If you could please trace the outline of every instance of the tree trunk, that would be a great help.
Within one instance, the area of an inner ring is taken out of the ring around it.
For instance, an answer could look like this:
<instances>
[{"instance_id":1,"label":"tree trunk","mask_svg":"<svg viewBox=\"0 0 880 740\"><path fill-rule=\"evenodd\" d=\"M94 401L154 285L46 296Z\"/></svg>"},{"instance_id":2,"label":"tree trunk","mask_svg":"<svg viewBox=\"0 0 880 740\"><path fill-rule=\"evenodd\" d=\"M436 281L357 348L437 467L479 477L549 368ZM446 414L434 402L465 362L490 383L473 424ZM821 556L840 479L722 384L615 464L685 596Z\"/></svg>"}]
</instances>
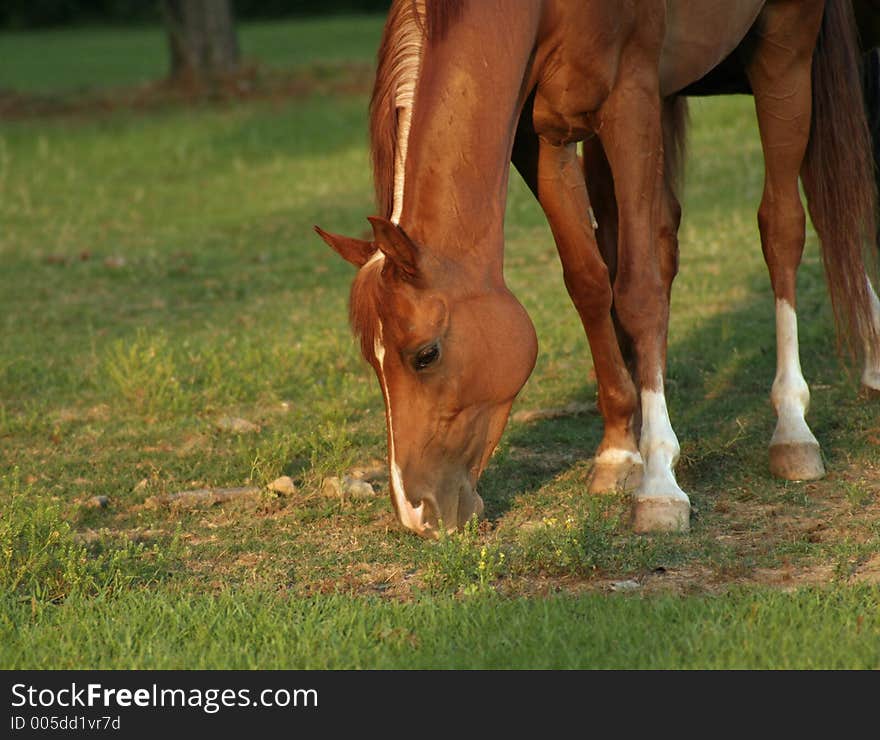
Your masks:
<instances>
[{"instance_id":1,"label":"tree trunk","mask_svg":"<svg viewBox=\"0 0 880 740\"><path fill-rule=\"evenodd\" d=\"M161 5L169 40L170 58L170 79L175 84L196 90L215 88L218 84L233 78L239 70L239 51L231 4L231 0L162 0Z\"/></svg>"}]
</instances>

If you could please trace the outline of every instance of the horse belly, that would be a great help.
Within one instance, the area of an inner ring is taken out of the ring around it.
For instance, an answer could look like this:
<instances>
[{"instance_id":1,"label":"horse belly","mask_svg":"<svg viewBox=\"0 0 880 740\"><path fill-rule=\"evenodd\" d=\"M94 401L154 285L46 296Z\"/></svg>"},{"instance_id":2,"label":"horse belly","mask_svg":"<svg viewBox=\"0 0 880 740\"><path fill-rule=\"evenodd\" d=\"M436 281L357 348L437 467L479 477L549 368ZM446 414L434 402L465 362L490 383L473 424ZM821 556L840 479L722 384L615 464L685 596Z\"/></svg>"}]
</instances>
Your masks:
<instances>
[{"instance_id":1,"label":"horse belly","mask_svg":"<svg viewBox=\"0 0 880 740\"><path fill-rule=\"evenodd\" d=\"M708 0L704 2L694 2L690 0L667 0L667 25L660 63L660 84L662 96L671 95L702 78L731 54L751 28L765 4L765 0Z\"/></svg>"}]
</instances>

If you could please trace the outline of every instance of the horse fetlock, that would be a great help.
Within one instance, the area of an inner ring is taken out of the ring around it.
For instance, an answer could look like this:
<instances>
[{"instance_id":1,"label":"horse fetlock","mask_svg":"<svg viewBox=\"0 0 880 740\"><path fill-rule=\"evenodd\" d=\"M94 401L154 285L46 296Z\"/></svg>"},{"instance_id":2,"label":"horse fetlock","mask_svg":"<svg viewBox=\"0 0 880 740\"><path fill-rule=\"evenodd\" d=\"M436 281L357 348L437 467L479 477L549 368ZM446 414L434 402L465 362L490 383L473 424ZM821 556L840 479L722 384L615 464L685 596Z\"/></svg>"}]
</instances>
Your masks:
<instances>
[{"instance_id":1,"label":"horse fetlock","mask_svg":"<svg viewBox=\"0 0 880 740\"><path fill-rule=\"evenodd\" d=\"M779 417L782 418L783 414L799 414L802 418L809 409L810 399L810 392L807 384L799 371L795 373L790 373L779 375L775 378L771 391L771 401Z\"/></svg>"},{"instance_id":2,"label":"horse fetlock","mask_svg":"<svg viewBox=\"0 0 880 740\"><path fill-rule=\"evenodd\" d=\"M805 419L805 407L798 402L794 401L786 401L785 403L777 407L778 420L770 444L771 446L786 445L798 445L802 444L819 446L818 442L809 427Z\"/></svg>"},{"instance_id":3,"label":"horse fetlock","mask_svg":"<svg viewBox=\"0 0 880 740\"><path fill-rule=\"evenodd\" d=\"M594 494L612 493L619 491L631 491L637 489L641 484L643 473L643 462L641 456L637 451L618 448L607 448L597 455L590 477L588 489L589 493Z\"/></svg>"},{"instance_id":4,"label":"horse fetlock","mask_svg":"<svg viewBox=\"0 0 880 740\"><path fill-rule=\"evenodd\" d=\"M640 452L644 462L651 474L661 475L664 470L672 470L676 465L680 455L680 447L677 438L670 428L665 436L649 439L643 427Z\"/></svg>"}]
</instances>

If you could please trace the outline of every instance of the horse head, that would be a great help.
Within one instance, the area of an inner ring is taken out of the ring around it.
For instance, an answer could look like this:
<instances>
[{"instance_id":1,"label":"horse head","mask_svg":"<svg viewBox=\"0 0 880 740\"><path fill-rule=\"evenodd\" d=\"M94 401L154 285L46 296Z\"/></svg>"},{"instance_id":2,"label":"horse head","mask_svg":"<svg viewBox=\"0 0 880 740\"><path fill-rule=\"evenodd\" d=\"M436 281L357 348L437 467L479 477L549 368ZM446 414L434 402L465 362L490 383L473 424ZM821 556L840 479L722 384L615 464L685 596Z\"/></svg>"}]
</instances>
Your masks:
<instances>
[{"instance_id":1,"label":"horse head","mask_svg":"<svg viewBox=\"0 0 880 740\"><path fill-rule=\"evenodd\" d=\"M364 356L376 372L385 401L391 497L398 519L405 527L423 536L437 536L441 528L453 531L484 510L475 486L502 434L513 401L533 369L538 349L534 328L524 308L500 280L475 279L463 272L464 267L411 240L399 226L383 218L371 218L374 240L360 240L316 230L333 249L359 269L351 288L350 319Z\"/></svg>"}]
</instances>

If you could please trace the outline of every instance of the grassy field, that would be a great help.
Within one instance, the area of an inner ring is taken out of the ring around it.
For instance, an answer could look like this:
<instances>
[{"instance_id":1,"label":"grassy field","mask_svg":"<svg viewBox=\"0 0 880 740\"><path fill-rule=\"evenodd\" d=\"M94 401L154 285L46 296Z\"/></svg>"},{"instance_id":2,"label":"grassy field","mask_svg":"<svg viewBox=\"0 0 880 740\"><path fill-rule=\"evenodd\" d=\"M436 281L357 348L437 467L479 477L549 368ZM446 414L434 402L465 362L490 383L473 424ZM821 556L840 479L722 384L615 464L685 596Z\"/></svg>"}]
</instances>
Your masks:
<instances>
[{"instance_id":1,"label":"grassy field","mask_svg":"<svg viewBox=\"0 0 880 740\"><path fill-rule=\"evenodd\" d=\"M3 64L0 68L0 90L57 95L150 83L166 74L168 69L167 39L164 31L154 27L61 30L6 33L0 32L0 46L3 50ZM384 18L376 16L350 16L346 18L320 18L245 24L239 30L239 44L245 63L256 63L269 69L285 70L343 63L370 63L375 55Z\"/></svg>"},{"instance_id":2,"label":"grassy field","mask_svg":"<svg viewBox=\"0 0 880 740\"><path fill-rule=\"evenodd\" d=\"M799 283L802 364L813 393L809 419L826 455L827 479L805 485L775 481L767 471L767 446L775 420L768 400L774 369L773 303L758 241L755 213L762 186L761 154L749 98L702 99L694 104L679 278L674 289L668 376L670 413L683 447L678 478L696 506L691 535L636 537L628 531L624 496L589 499L584 493L601 421L590 412L510 425L481 484L488 519L464 533L429 544L406 534L394 523L385 480L375 477L376 496L343 501L321 495L323 480L384 461L385 427L379 384L359 356L345 321L351 269L312 234L311 225L361 235L373 210L366 145L366 86L343 94L311 94L138 111L125 109L0 121L0 576L0 668L17 667L733 667L878 668L880 552L880 402L863 398L837 358L815 238L810 234ZM541 350L537 366L513 411L593 404L588 346L565 291L549 230L537 205L515 175L508 203L506 277L536 323ZM121 44L119 31L0 35L4 56L0 87L43 96L134 85L163 74L162 35L148 28ZM381 19L351 18L244 27L243 47L250 58L309 77L317 67L359 80L378 43ZM185 507L167 497L193 488L256 486L261 491L224 504ZM279 495L264 487L282 473L295 480L296 493Z\"/></svg>"}]
</instances>

